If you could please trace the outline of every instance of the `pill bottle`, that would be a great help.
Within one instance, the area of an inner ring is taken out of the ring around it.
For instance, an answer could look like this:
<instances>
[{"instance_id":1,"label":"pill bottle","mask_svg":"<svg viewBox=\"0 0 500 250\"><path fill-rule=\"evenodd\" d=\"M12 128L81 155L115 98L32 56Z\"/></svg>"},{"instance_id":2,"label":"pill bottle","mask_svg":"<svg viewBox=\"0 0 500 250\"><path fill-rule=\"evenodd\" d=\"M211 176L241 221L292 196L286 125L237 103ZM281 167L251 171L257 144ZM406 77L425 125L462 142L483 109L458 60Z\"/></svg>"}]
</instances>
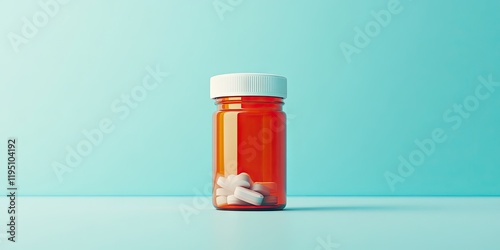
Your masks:
<instances>
[{"instance_id":1,"label":"pill bottle","mask_svg":"<svg viewBox=\"0 0 500 250\"><path fill-rule=\"evenodd\" d=\"M287 92L287 78L278 75L251 73L237 73L213 76L210 80L210 97L215 100L217 110L213 115L213 204L216 209L223 210L282 210L286 204L286 116L282 109Z\"/></svg>"}]
</instances>

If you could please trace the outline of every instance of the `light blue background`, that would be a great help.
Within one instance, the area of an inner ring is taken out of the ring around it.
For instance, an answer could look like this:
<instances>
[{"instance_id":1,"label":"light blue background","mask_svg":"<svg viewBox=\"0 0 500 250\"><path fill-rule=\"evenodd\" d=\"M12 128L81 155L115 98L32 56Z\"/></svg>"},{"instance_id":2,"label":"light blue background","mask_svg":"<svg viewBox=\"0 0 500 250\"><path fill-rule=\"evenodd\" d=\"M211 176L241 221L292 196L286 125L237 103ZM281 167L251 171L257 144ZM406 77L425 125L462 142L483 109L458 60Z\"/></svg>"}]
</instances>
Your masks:
<instances>
[{"instance_id":1,"label":"light blue background","mask_svg":"<svg viewBox=\"0 0 500 250\"><path fill-rule=\"evenodd\" d=\"M402 12L392 16L391 22L348 63L340 48L342 42L353 44L355 26L361 28L374 19L370 12L387 9L387 0L365 1L243 1L220 19L210 0L196 1L72 1L63 6L34 37L15 51L8 38L10 32L21 34L24 17L31 18L42 9L38 2L0 1L0 152L5 152L6 137L13 136L19 138L19 187L22 195L190 195L203 193L210 181L211 163L211 114L216 109L209 97L209 77L217 74L235 72L267 72L287 76L289 89L285 109L288 114L288 194L293 195L500 195L500 87L488 98L455 130L443 118L443 113L475 92L479 75L500 82L500 34L499 1L419 1L401 0ZM102 118L112 119L115 129L60 182L51 167L55 161L64 162L67 147L74 147L84 139L82 131L96 128ZM407 157L416 147L413 140L429 138L434 128L443 128L448 138L392 191L384 176L388 170L396 174L400 155ZM171 74L123 119L109 108L113 102L131 91L148 73L146 68L155 66ZM5 154L1 153L2 176L0 186L5 186Z\"/></svg>"},{"instance_id":2,"label":"light blue background","mask_svg":"<svg viewBox=\"0 0 500 250\"><path fill-rule=\"evenodd\" d=\"M356 197L290 197L285 211L219 211L210 206L196 207L197 213L186 217L178 209L179 204L193 204L194 200L210 199L203 197L23 197L21 201L20 229L16 244L0 238L0 248L11 250L40 249L68 249L77 250L100 249L121 249L125 250L146 249L224 249L252 250L295 249L328 250L402 249L409 250L434 249L470 249L498 250L498 232L500 228L500 199L496 197Z\"/></svg>"}]
</instances>

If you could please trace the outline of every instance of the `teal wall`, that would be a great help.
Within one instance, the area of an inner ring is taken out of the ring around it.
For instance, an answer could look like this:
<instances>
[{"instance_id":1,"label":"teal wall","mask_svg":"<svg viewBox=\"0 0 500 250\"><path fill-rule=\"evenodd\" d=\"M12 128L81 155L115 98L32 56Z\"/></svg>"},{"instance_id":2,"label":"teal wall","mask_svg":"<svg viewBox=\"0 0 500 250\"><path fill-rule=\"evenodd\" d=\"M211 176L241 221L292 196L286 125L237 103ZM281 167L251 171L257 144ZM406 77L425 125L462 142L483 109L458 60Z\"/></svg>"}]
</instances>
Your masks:
<instances>
[{"instance_id":1,"label":"teal wall","mask_svg":"<svg viewBox=\"0 0 500 250\"><path fill-rule=\"evenodd\" d=\"M289 91L285 107L288 116L288 194L293 195L500 195L500 1L486 0L477 2L444 0L302 1L226 0L178 1L40 1L0 1L0 152L6 152L6 138L18 137L18 184L22 195L188 195L205 193L210 182L211 160L211 115L215 107L209 96L209 76L232 72L267 72L288 77ZM0 186L6 186L6 165L2 163ZM0 153L0 162L6 162L6 153ZM72 150L81 151L84 155L74 156Z\"/></svg>"}]
</instances>

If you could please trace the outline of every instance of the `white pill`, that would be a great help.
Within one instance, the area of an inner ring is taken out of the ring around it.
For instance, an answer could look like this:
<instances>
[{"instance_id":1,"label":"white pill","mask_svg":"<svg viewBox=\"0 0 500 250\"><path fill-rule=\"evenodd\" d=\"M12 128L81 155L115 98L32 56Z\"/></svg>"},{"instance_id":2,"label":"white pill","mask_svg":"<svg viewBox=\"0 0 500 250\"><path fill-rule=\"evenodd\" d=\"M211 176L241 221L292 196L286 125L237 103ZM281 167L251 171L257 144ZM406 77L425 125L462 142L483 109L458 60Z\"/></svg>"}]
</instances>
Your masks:
<instances>
[{"instance_id":1,"label":"white pill","mask_svg":"<svg viewBox=\"0 0 500 250\"><path fill-rule=\"evenodd\" d=\"M217 206L219 206L227 204L227 197L225 196L217 196L216 198L216 202Z\"/></svg>"},{"instance_id":2,"label":"white pill","mask_svg":"<svg viewBox=\"0 0 500 250\"><path fill-rule=\"evenodd\" d=\"M234 192L234 196L239 199L243 201L247 202L254 205L259 205L261 204L264 197L263 195L259 193L243 187L236 187Z\"/></svg>"},{"instance_id":3,"label":"white pill","mask_svg":"<svg viewBox=\"0 0 500 250\"><path fill-rule=\"evenodd\" d=\"M221 187L225 187L225 185L226 181L227 181L225 177L221 176L217 179L217 183L216 181L217 185L219 185Z\"/></svg>"},{"instance_id":4,"label":"white pill","mask_svg":"<svg viewBox=\"0 0 500 250\"><path fill-rule=\"evenodd\" d=\"M229 175L226 179L226 181L224 185L224 188L230 192L230 194L233 194L236 187L246 187L246 188L250 187L250 181L249 183L246 179L246 177L242 176Z\"/></svg>"},{"instance_id":5,"label":"white pill","mask_svg":"<svg viewBox=\"0 0 500 250\"><path fill-rule=\"evenodd\" d=\"M244 172L241 173L237 176L235 177L242 180L244 180L250 183L251 186L253 183L253 182L248 174Z\"/></svg>"},{"instance_id":6,"label":"white pill","mask_svg":"<svg viewBox=\"0 0 500 250\"><path fill-rule=\"evenodd\" d=\"M227 190L232 193L234 193L235 189L238 187L243 187L248 188L250 187L250 183L244 180L233 179L233 180L228 186L227 184L226 190Z\"/></svg>"},{"instance_id":7,"label":"white pill","mask_svg":"<svg viewBox=\"0 0 500 250\"><path fill-rule=\"evenodd\" d=\"M277 204L277 196L265 196L262 202L262 205L273 205Z\"/></svg>"},{"instance_id":8,"label":"white pill","mask_svg":"<svg viewBox=\"0 0 500 250\"><path fill-rule=\"evenodd\" d=\"M226 196L233 194L227 190L223 188L217 188L216 191L216 195L219 196L221 195Z\"/></svg>"},{"instance_id":9,"label":"white pill","mask_svg":"<svg viewBox=\"0 0 500 250\"><path fill-rule=\"evenodd\" d=\"M227 204L232 205L252 205L248 203L237 198L233 195L229 195L231 196L227 196Z\"/></svg>"},{"instance_id":10,"label":"white pill","mask_svg":"<svg viewBox=\"0 0 500 250\"><path fill-rule=\"evenodd\" d=\"M276 191L276 183L274 182L255 182L252 187L252 191L253 190L260 193L264 195L268 195Z\"/></svg>"},{"instance_id":11,"label":"white pill","mask_svg":"<svg viewBox=\"0 0 500 250\"><path fill-rule=\"evenodd\" d=\"M232 182L233 178L235 178L235 175L231 174L232 175L227 176L226 180L228 183Z\"/></svg>"}]
</instances>

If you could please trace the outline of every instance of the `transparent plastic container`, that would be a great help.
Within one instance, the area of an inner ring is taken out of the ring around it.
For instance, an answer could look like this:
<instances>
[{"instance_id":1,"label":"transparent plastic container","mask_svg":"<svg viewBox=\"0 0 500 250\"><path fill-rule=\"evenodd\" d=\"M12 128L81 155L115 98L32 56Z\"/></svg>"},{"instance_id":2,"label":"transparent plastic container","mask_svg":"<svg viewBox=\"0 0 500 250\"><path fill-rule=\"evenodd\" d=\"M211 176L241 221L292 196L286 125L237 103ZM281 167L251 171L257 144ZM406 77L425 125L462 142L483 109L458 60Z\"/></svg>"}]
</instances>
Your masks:
<instances>
[{"instance_id":1,"label":"transparent plastic container","mask_svg":"<svg viewBox=\"0 0 500 250\"><path fill-rule=\"evenodd\" d=\"M213 116L213 203L215 208L223 210L282 210L286 205L286 116L282 109L286 95L286 78L280 76L265 74L228 74L211 77L211 96L215 101L217 109Z\"/></svg>"}]
</instances>

